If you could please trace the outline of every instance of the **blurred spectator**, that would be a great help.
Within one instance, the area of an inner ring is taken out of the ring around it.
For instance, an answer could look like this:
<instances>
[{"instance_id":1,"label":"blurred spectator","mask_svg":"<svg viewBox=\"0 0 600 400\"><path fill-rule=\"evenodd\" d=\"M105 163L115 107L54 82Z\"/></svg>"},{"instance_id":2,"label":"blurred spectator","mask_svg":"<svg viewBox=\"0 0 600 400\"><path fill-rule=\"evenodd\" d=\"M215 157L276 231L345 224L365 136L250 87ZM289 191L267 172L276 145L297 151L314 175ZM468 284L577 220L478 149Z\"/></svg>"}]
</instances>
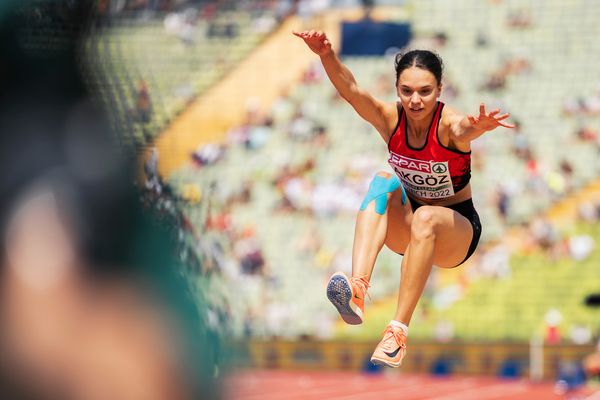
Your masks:
<instances>
[{"instance_id":1,"label":"blurred spectator","mask_svg":"<svg viewBox=\"0 0 600 400\"><path fill-rule=\"evenodd\" d=\"M195 165L200 167L214 164L215 163L222 159L225 153L225 147L219 144L206 144L200 146L192 155L192 160L194 161Z\"/></svg>"},{"instance_id":2,"label":"blurred spectator","mask_svg":"<svg viewBox=\"0 0 600 400\"><path fill-rule=\"evenodd\" d=\"M580 204L578 208L578 217L582 220L586 222L591 223L596 222L600 217L600 201L597 205L590 201L587 201Z\"/></svg>"},{"instance_id":3,"label":"blurred spectator","mask_svg":"<svg viewBox=\"0 0 600 400\"><path fill-rule=\"evenodd\" d=\"M561 238L555 227L546 219L542 217L537 217L530 222L529 228L530 236L535 246L539 248L553 259L557 259L562 254L561 245Z\"/></svg>"},{"instance_id":4,"label":"blurred spectator","mask_svg":"<svg viewBox=\"0 0 600 400\"><path fill-rule=\"evenodd\" d=\"M486 82L483 84L482 89L489 91L496 91L504 89L506 84L506 76L504 71L496 71L492 72Z\"/></svg>"},{"instance_id":5,"label":"blurred spectator","mask_svg":"<svg viewBox=\"0 0 600 400\"><path fill-rule=\"evenodd\" d=\"M585 113L591 116L599 115L600 113L600 94L596 93L596 94L589 97L584 100L585 101L584 110Z\"/></svg>"},{"instance_id":6,"label":"blurred spectator","mask_svg":"<svg viewBox=\"0 0 600 400\"><path fill-rule=\"evenodd\" d=\"M572 164L566 158L562 158L559 163L559 169L564 181L564 188L563 193L570 193L574 188L574 168Z\"/></svg>"},{"instance_id":7,"label":"blurred spectator","mask_svg":"<svg viewBox=\"0 0 600 400\"><path fill-rule=\"evenodd\" d=\"M489 44L489 39L488 35L486 31L481 31L481 30L477 32L477 33L475 41L475 45L478 47L484 48L488 46Z\"/></svg>"},{"instance_id":8,"label":"blurred spectator","mask_svg":"<svg viewBox=\"0 0 600 400\"><path fill-rule=\"evenodd\" d=\"M294 1L292 0L279 0L276 2L275 11L275 15L278 21L281 21L286 18L290 15L294 13Z\"/></svg>"},{"instance_id":9,"label":"blurred spectator","mask_svg":"<svg viewBox=\"0 0 600 400\"><path fill-rule=\"evenodd\" d=\"M559 326L563 319L562 314L559 310L555 309L551 309L546 312L544 319L546 324L545 343L551 345L560 344L561 340L562 340L560 332Z\"/></svg>"},{"instance_id":10,"label":"blurred spectator","mask_svg":"<svg viewBox=\"0 0 600 400\"><path fill-rule=\"evenodd\" d=\"M160 181L160 177L158 171L158 167L159 157L158 150L155 146L150 149L150 154L148 158L144 164L144 170L146 177L145 186L147 189L155 191L159 194L162 190L162 186Z\"/></svg>"},{"instance_id":11,"label":"blurred spectator","mask_svg":"<svg viewBox=\"0 0 600 400\"><path fill-rule=\"evenodd\" d=\"M207 218L205 224L205 229L209 231L213 230L218 232L225 233L231 232L233 227L231 219L231 213L230 206L226 204L217 212L212 212L209 210Z\"/></svg>"},{"instance_id":12,"label":"blurred spectator","mask_svg":"<svg viewBox=\"0 0 600 400\"><path fill-rule=\"evenodd\" d=\"M445 47L448 40L448 37L446 33L442 31L443 32L437 32L434 36L435 43L437 49Z\"/></svg>"},{"instance_id":13,"label":"blurred spectator","mask_svg":"<svg viewBox=\"0 0 600 400\"><path fill-rule=\"evenodd\" d=\"M272 118L267 117L262 121L258 124L249 127L244 143L245 147L250 150L256 150L262 148L266 144L270 137L272 133L273 129L273 122Z\"/></svg>"},{"instance_id":14,"label":"blurred spectator","mask_svg":"<svg viewBox=\"0 0 600 400\"><path fill-rule=\"evenodd\" d=\"M304 71L302 79L302 83L307 85L320 83L323 79L325 75L325 71L320 62L315 61L311 63L309 67Z\"/></svg>"},{"instance_id":15,"label":"blurred spectator","mask_svg":"<svg viewBox=\"0 0 600 400\"><path fill-rule=\"evenodd\" d=\"M518 158L523 161L527 161L532 153L531 146L527 137L522 130L520 121L516 120L512 123L515 125L515 128L511 130L512 135L512 150L514 155Z\"/></svg>"},{"instance_id":16,"label":"blurred spectator","mask_svg":"<svg viewBox=\"0 0 600 400\"><path fill-rule=\"evenodd\" d=\"M235 241L234 246L233 244L234 253L239 261L241 272L250 275L263 275L264 273L265 262L259 242L253 227L246 227Z\"/></svg>"},{"instance_id":17,"label":"blurred spectator","mask_svg":"<svg viewBox=\"0 0 600 400\"><path fill-rule=\"evenodd\" d=\"M563 113L567 116L572 116L576 115L585 108L584 100L581 97L577 98L571 97L564 100L562 110L563 108Z\"/></svg>"},{"instance_id":18,"label":"blurred spectator","mask_svg":"<svg viewBox=\"0 0 600 400\"><path fill-rule=\"evenodd\" d=\"M512 75L521 75L529 72L531 68L530 62L526 55L526 51L521 51L522 54L513 55L507 58L501 65L501 66L491 72L488 78L482 86L482 89L490 91L496 91L505 89L507 80Z\"/></svg>"},{"instance_id":19,"label":"blurred spectator","mask_svg":"<svg viewBox=\"0 0 600 400\"><path fill-rule=\"evenodd\" d=\"M329 8L331 0L297 0L297 7L296 12L299 17L303 20L304 25L308 27L309 23L312 26L321 26L322 24L321 18L323 13Z\"/></svg>"},{"instance_id":20,"label":"blurred spectator","mask_svg":"<svg viewBox=\"0 0 600 400\"><path fill-rule=\"evenodd\" d=\"M587 377L596 377L600 376L600 339L599 339L596 346L596 351L588 355L584 358L582 362L585 373Z\"/></svg>"},{"instance_id":21,"label":"blurred spectator","mask_svg":"<svg viewBox=\"0 0 600 400\"><path fill-rule=\"evenodd\" d=\"M152 115L152 106L148 86L144 80L140 80L138 83L136 98L135 115L135 120L140 123L147 124L151 121Z\"/></svg>"},{"instance_id":22,"label":"blurred spectator","mask_svg":"<svg viewBox=\"0 0 600 400\"><path fill-rule=\"evenodd\" d=\"M499 217L503 224L506 224L508 220L509 209L510 205L510 197L507 190L501 185L498 185L496 188L495 194L493 202L495 205L496 210Z\"/></svg>"},{"instance_id":23,"label":"blurred spectator","mask_svg":"<svg viewBox=\"0 0 600 400\"><path fill-rule=\"evenodd\" d=\"M330 142L326 127L318 125L313 128L313 139L312 143L313 143L315 147L323 150L327 150L330 146Z\"/></svg>"},{"instance_id":24,"label":"blurred spectator","mask_svg":"<svg viewBox=\"0 0 600 400\"><path fill-rule=\"evenodd\" d=\"M376 3L376 0L361 0L361 4L363 8L363 18L369 18L370 15Z\"/></svg>"},{"instance_id":25,"label":"blurred spectator","mask_svg":"<svg viewBox=\"0 0 600 400\"><path fill-rule=\"evenodd\" d=\"M201 9L201 16L203 20L211 21L213 19L217 16L218 8L218 3L216 2L206 2Z\"/></svg>"},{"instance_id":26,"label":"blurred spectator","mask_svg":"<svg viewBox=\"0 0 600 400\"><path fill-rule=\"evenodd\" d=\"M231 199L230 204L247 204L251 202L253 194L254 181L249 179L242 182L239 190Z\"/></svg>"},{"instance_id":27,"label":"blurred spectator","mask_svg":"<svg viewBox=\"0 0 600 400\"><path fill-rule=\"evenodd\" d=\"M519 9L513 10L508 13L507 22L508 26L515 28L529 28L532 24L532 19L531 10L528 8L523 8Z\"/></svg>"},{"instance_id":28,"label":"blurred spectator","mask_svg":"<svg viewBox=\"0 0 600 400\"><path fill-rule=\"evenodd\" d=\"M563 102L563 113L567 116L595 116L600 115L600 84L597 85L595 92L588 96L582 94L566 98Z\"/></svg>"},{"instance_id":29,"label":"blurred spectator","mask_svg":"<svg viewBox=\"0 0 600 400\"><path fill-rule=\"evenodd\" d=\"M253 31L260 34L266 34L272 31L276 27L277 23L277 19L273 15L264 13L255 18L253 22L252 27Z\"/></svg>"},{"instance_id":30,"label":"blurred spectator","mask_svg":"<svg viewBox=\"0 0 600 400\"><path fill-rule=\"evenodd\" d=\"M480 261L478 265L478 270L483 277L500 279L507 278L511 275L511 270L510 259L511 253L509 249L505 244L500 243L495 245L483 252L480 257Z\"/></svg>"},{"instance_id":31,"label":"blurred spectator","mask_svg":"<svg viewBox=\"0 0 600 400\"><path fill-rule=\"evenodd\" d=\"M599 143L598 142L598 131L590 127L584 126L577 129L575 134L576 134L577 139L583 142Z\"/></svg>"},{"instance_id":32,"label":"blurred spectator","mask_svg":"<svg viewBox=\"0 0 600 400\"><path fill-rule=\"evenodd\" d=\"M222 21L216 19L210 22L206 35L208 39L219 38L223 38L229 40L236 38L239 34L240 29L238 23L232 18L227 18Z\"/></svg>"},{"instance_id":33,"label":"blurred spectator","mask_svg":"<svg viewBox=\"0 0 600 400\"><path fill-rule=\"evenodd\" d=\"M284 198L288 200L294 210L304 212L309 211L312 191L312 182L302 175L295 175L285 182L283 189Z\"/></svg>"},{"instance_id":34,"label":"blurred spectator","mask_svg":"<svg viewBox=\"0 0 600 400\"><path fill-rule=\"evenodd\" d=\"M184 46L188 47L195 45L196 35L196 21L198 17L196 9L189 8L182 12L177 12L166 14L164 21L164 26L166 33L176 36Z\"/></svg>"}]
</instances>

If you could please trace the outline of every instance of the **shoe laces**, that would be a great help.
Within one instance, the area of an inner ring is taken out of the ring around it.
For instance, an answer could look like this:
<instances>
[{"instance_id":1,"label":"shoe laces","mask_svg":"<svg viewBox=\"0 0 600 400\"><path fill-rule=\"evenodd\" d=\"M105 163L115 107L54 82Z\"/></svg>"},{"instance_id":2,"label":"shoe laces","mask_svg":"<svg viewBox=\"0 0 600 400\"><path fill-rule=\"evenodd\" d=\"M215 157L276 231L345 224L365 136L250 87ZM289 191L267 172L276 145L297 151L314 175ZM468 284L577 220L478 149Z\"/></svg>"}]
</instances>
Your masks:
<instances>
[{"instance_id":1,"label":"shoe laces","mask_svg":"<svg viewBox=\"0 0 600 400\"><path fill-rule=\"evenodd\" d=\"M363 275L365 276L355 277L351 277L350 280L354 290L359 292L363 299L364 300L365 295L367 296L370 301L372 299L371 298L367 291L370 286L371 286L368 280L367 279L367 275Z\"/></svg>"},{"instance_id":2,"label":"shoe laces","mask_svg":"<svg viewBox=\"0 0 600 400\"><path fill-rule=\"evenodd\" d=\"M406 348L406 336L401 328L396 328L390 325L389 324L383 332L383 344L387 349L387 350L391 351L395 350L394 345L396 345L402 348ZM391 339L393 339L395 343L391 343Z\"/></svg>"}]
</instances>

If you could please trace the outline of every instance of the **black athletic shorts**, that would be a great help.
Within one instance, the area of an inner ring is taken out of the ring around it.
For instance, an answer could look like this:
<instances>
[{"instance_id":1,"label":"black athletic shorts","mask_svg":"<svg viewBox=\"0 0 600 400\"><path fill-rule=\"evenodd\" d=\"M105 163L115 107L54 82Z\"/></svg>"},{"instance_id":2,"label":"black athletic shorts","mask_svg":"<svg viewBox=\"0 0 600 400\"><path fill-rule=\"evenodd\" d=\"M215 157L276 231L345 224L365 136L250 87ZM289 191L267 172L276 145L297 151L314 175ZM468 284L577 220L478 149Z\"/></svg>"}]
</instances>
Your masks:
<instances>
[{"instance_id":1,"label":"black athletic shorts","mask_svg":"<svg viewBox=\"0 0 600 400\"><path fill-rule=\"evenodd\" d=\"M458 266L465 262L474 252L480 240L482 229L479 216L473 205L472 199L469 199L462 202L444 207L449 208L456 211L467 219L471 224L473 231L472 239L466 256L461 263L455 265ZM410 201L413 212L417 209L423 205L418 203L409 196L407 196Z\"/></svg>"}]
</instances>

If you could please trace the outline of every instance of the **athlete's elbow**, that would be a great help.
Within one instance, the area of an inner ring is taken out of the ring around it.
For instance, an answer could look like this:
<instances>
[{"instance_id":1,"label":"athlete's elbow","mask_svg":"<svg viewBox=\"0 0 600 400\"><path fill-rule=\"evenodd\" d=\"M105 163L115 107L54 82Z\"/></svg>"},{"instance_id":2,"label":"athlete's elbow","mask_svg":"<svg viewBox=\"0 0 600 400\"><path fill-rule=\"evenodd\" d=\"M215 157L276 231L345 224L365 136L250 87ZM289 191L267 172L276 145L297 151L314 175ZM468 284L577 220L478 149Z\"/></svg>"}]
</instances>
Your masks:
<instances>
[{"instance_id":1,"label":"athlete's elbow","mask_svg":"<svg viewBox=\"0 0 600 400\"><path fill-rule=\"evenodd\" d=\"M459 131L455 132L454 133L452 136L453 141L458 142L465 141L469 136L469 132L465 130L457 130Z\"/></svg>"},{"instance_id":2,"label":"athlete's elbow","mask_svg":"<svg viewBox=\"0 0 600 400\"><path fill-rule=\"evenodd\" d=\"M460 134L456 136L455 141L459 143L467 143L471 142L480 136L484 133L478 130L467 130L469 131L465 131Z\"/></svg>"}]
</instances>

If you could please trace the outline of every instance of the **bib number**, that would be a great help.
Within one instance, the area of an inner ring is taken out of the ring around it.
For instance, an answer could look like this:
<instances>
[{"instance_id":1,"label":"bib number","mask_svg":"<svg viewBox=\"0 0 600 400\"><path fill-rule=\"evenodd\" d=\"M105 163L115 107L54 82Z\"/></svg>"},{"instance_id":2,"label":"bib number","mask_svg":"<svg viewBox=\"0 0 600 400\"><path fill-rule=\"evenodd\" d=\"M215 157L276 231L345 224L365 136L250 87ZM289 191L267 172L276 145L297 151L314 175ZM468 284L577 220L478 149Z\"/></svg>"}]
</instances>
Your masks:
<instances>
[{"instance_id":1,"label":"bib number","mask_svg":"<svg viewBox=\"0 0 600 400\"><path fill-rule=\"evenodd\" d=\"M425 161L409 158L392 153L388 161L396 173L403 184L406 191L416 197L428 199L439 199L453 196L455 194L447 161L441 162Z\"/></svg>"}]
</instances>

